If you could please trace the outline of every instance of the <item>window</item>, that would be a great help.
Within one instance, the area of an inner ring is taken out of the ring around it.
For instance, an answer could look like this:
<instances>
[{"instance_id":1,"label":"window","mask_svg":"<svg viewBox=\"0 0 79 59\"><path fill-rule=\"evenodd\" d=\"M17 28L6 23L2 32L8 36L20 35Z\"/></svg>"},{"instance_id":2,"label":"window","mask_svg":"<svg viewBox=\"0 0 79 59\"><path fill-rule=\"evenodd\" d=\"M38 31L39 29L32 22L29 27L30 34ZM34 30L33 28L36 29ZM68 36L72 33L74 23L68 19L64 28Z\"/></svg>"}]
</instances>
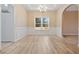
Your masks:
<instances>
[{"instance_id":1,"label":"window","mask_svg":"<svg viewBox=\"0 0 79 59\"><path fill-rule=\"evenodd\" d=\"M36 17L35 20L34 25L35 29L42 30L47 30L49 26L48 27L49 23L49 18L44 16L40 17Z\"/></svg>"}]
</instances>

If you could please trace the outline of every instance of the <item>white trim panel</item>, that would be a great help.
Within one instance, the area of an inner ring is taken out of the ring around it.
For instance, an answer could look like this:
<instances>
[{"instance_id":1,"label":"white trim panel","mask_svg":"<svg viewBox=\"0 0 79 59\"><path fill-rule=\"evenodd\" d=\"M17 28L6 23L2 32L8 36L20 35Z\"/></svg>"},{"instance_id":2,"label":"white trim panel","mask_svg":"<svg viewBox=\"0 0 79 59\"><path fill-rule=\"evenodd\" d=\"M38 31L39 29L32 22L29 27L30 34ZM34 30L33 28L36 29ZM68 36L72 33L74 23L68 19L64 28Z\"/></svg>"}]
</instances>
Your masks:
<instances>
[{"instance_id":1,"label":"white trim panel","mask_svg":"<svg viewBox=\"0 0 79 59\"><path fill-rule=\"evenodd\" d=\"M14 41L16 41L23 38L25 35L26 37L27 32L27 28L25 27L16 27L16 40Z\"/></svg>"}]
</instances>

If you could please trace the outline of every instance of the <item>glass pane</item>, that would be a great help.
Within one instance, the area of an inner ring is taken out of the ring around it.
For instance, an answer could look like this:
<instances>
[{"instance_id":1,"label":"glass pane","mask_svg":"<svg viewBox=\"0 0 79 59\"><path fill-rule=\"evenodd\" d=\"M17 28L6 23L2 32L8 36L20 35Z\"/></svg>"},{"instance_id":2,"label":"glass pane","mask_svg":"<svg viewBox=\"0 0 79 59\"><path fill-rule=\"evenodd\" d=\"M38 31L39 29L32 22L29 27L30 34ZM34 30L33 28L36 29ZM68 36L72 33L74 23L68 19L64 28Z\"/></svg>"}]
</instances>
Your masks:
<instances>
[{"instance_id":1,"label":"glass pane","mask_svg":"<svg viewBox=\"0 0 79 59\"><path fill-rule=\"evenodd\" d=\"M43 23L48 23L48 19L47 18L43 18Z\"/></svg>"},{"instance_id":2,"label":"glass pane","mask_svg":"<svg viewBox=\"0 0 79 59\"><path fill-rule=\"evenodd\" d=\"M41 27L41 24L36 24L36 27Z\"/></svg>"},{"instance_id":3,"label":"glass pane","mask_svg":"<svg viewBox=\"0 0 79 59\"><path fill-rule=\"evenodd\" d=\"M43 27L48 27L48 24L43 24Z\"/></svg>"},{"instance_id":4,"label":"glass pane","mask_svg":"<svg viewBox=\"0 0 79 59\"><path fill-rule=\"evenodd\" d=\"M36 23L41 23L41 18L36 18Z\"/></svg>"}]
</instances>

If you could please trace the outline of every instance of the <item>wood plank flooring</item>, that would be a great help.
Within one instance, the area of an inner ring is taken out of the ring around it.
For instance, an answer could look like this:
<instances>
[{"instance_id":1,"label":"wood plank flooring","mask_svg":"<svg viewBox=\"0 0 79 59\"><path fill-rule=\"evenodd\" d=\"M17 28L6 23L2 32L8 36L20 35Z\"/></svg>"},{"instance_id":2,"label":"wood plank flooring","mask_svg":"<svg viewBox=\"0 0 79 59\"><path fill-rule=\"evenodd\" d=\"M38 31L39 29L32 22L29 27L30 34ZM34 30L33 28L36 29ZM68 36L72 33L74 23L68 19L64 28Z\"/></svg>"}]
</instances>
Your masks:
<instances>
[{"instance_id":1,"label":"wood plank flooring","mask_svg":"<svg viewBox=\"0 0 79 59\"><path fill-rule=\"evenodd\" d=\"M2 54L74 54L74 53L78 54L79 53L79 49L76 45L68 44L63 41L66 39L70 39L68 38L72 39L70 37L64 38L60 38L56 36L46 36L42 35L44 36L38 35L29 35L20 40L16 42L7 42L9 43L3 42L2 45L2 50L0 52Z\"/></svg>"}]
</instances>

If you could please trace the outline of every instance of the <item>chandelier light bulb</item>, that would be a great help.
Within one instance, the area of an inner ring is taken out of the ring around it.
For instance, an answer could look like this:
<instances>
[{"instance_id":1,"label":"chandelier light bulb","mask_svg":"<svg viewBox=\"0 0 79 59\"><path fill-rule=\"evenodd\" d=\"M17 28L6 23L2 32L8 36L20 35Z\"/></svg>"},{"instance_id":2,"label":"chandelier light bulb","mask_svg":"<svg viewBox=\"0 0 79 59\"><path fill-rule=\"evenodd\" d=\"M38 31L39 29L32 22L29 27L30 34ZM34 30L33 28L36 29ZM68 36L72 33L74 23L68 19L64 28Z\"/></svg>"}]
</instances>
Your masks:
<instances>
[{"instance_id":1,"label":"chandelier light bulb","mask_svg":"<svg viewBox=\"0 0 79 59\"><path fill-rule=\"evenodd\" d=\"M5 4L3 5L7 7L8 5L9 4Z\"/></svg>"}]
</instances>

